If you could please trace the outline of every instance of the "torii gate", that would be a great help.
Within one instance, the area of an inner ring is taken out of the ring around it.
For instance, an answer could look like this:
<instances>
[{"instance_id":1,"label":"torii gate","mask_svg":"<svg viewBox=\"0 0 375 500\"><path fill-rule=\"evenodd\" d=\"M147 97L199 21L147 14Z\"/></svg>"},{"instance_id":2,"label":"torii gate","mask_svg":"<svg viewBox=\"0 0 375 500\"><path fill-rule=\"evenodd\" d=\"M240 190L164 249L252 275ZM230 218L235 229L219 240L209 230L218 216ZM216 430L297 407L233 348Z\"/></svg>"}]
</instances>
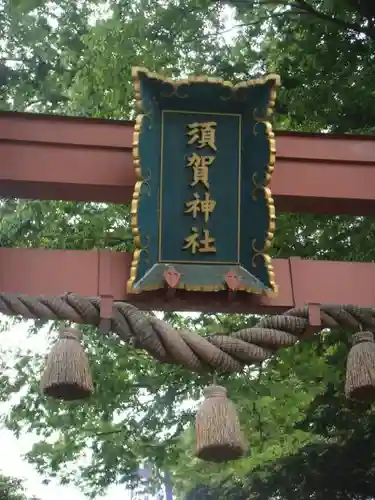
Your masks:
<instances>
[{"instance_id":1,"label":"torii gate","mask_svg":"<svg viewBox=\"0 0 375 500\"><path fill-rule=\"evenodd\" d=\"M206 294L203 302L200 293L178 291L168 298L164 292L151 292L144 295L127 295L126 286L132 254L119 252L0 248L0 293L57 296L70 292L89 297L95 296L129 302L143 309L156 309L186 311L249 313L281 313L289 309L308 304L354 304L362 308L375 306L375 263L334 262L293 258L273 260L280 291L279 296L273 299L246 295L228 300L228 294L219 292ZM135 180L135 175L131 157L133 122L5 112L0 113L0 195L6 197L54 200L127 203L131 201ZM323 214L346 214L363 216L375 213L375 141L373 137L345 135L340 136L285 132L277 132L277 167L274 172L271 187L277 212L297 212Z\"/></svg>"},{"instance_id":2,"label":"torii gate","mask_svg":"<svg viewBox=\"0 0 375 500\"><path fill-rule=\"evenodd\" d=\"M273 260L273 264L280 292L276 297L236 293L230 290L204 293L170 289L128 295L126 288L132 262L132 254L102 250L81 251L9 248L0 248L0 312L31 318L60 319L112 328L124 340L146 350L161 362L178 364L195 371L238 372L247 364L265 360L278 348L288 346L324 327L345 326L358 329L375 329L375 263L332 262L294 258ZM133 122L1 112L0 117L0 196L53 200L128 203L131 199L136 179L132 160ZM284 132L277 132L277 167L272 178L271 188L277 211L334 214L369 215L375 213L375 141L373 137L324 135ZM224 397L224 389L213 386L197 417L197 455L203 459L220 461L240 457L245 450L236 415ZM230 334L201 337L192 332L176 331L156 318L145 315L137 309L245 313L277 313L260 321L255 327ZM77 352L75 333L70 330L63 334L60 346L64 356L75 360L76 374L53 373L56 367L45 369L45 393L66 399L87 396L93 389L82 351ZM375 398L375 346L372 333L363 332L355 336L356 345L349 354L346 392L349 397ZM57 349L51 355L51 361L62 356Z\"/></svg>"}]
</instances>

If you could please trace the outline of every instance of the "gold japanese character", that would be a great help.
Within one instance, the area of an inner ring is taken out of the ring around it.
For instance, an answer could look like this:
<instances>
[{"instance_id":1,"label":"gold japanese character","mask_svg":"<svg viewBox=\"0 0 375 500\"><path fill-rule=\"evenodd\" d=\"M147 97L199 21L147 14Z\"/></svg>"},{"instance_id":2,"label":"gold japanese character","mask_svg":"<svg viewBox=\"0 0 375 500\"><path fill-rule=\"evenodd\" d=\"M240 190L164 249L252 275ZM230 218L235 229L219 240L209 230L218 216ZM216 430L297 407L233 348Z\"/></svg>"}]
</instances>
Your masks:
<instances>
[{"instance_id":1,"label":"gold japanese character","mask_svg":"<svg viewBox=\"0 0 375 500\"><path fill-rule=\"evenodd\" d=\"M188 142L189 145L193 144L197 142L200 149L206 146L211 148L212 150L217 151L216 142L216 127L217 123L213 121L209 122L203 122L199 123L197 122L186 125L189 129L188 135L190 138Z\"/></svg>"},{"instance_id":2,"label":"gold japanese character","mask_svg":"<svg viewBox=\"0 0 375 500\"><path fill-rule=\"evenodd\" d=\"M199 238L198 230L196 227L192 227L192 233L186 238L184 240L186 243L183 247L184 250L191 249L191 253L194 255L199 247L199 242L198 238Z\"/></svg>"},{"instance_id":3,"label":"gold japanese character","mask_svg":"<svg viewBox=\"0 0 375 500\"><path fill-rule=\"evenodd\" d=\"M200 242L201 246L199 248L199 252L206 253L215 253L216 251L216 247L214 246L215 242L215 238L211 237L210 236L209 230L203 229L204 237Z\"/></svg>"},{"instance_id":4,"label":"gold japanese character","mask_svg":"<svg viewBox=\"0 0 375 500\"><path fill-rule=\"evenodd\" d=\"M197 185L200 181L207 189L209 188L208 175L208 167L215 161L215 156L201 156L195 153L188 157L188 162L187 167L191 167L193 170L193 181L190 185L193 187Z\"/></svg>"},{"instance_id":5,"label":"gold japanese character","mask_svg":"<svg viewBox=\"0 0 375 500\"><path fill-rule=\"evenodd\" d=\"M203 231L204 235L203 239L199 240L199 233L197 227L191 227L192 233L186 238L183 240L187 243L183 247L184 251L190 249L192 254L196 254L197 251L203 253L216 253L216 247L214 246L215 242L215 238L210 236L209 230L204 229Z\"/></svg>"},{"instance_id":6,"label":"gold japanese character","mask_svg":"<svg viewBox=\"0 0 375 500\"><path fill-rule=\"evenodd\" d=\"M193 195L195 199L187 202L185 202L186 207L185 213L191 213L194 219L197 217L198 212L204 214L204 218L205 222L208 222L209 216L214 210L216 206L216 201L210 198L210 193L206 191L203 200L200 199L199 193L194 193Z\"/></svg>"}]
</instances>

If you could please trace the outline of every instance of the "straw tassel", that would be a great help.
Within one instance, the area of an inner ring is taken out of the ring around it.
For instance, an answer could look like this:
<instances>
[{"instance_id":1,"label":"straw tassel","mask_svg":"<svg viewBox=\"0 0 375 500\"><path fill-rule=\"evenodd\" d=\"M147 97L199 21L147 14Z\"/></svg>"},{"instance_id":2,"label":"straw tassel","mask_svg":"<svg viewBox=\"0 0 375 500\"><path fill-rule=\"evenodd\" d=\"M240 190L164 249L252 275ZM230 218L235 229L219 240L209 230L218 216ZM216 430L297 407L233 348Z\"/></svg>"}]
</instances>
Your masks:
<instances>
[{"instance_id":1,"label":"straw tassel","mask_svg":"<svg viewBox=\"0 0 375 500\"><path fill-rule=\"evenodd\" d=\"M348 355L345 389L346 398L359 401L375 401L375 345L372 331L364 331L353 335L353 345Z\"/></svg>"},{"instance_id":2,"label":"straw tassel","mask_svg":"<svg viewBox=\"0 0 375 500\"><path fill-rule=\"evenodd\" d=\"M205 390L205 399L198 411L196 417L196 456L206 461L217 462L223 462L237 459L242 457L246 451L245 441L241 431L236 409L234 405L227 397L227 392L225 388L220 386L212 385Z\"/></svg>"},{"instance_id":3,"label":"straw tassel","mask_svg":"<svg viewBox=\"0 0 375 500\"><path fill-rule=\"evenodd\" d=\"M80 342L82 335L79 330L71 328L65 328L60 330L60 336L47 358L44 372L41 381L41 389L44 394L51 397L68 401L84 399L90 396L93 391L93 386L90 368L87 356Z\"/></svg>"}]
</instances>

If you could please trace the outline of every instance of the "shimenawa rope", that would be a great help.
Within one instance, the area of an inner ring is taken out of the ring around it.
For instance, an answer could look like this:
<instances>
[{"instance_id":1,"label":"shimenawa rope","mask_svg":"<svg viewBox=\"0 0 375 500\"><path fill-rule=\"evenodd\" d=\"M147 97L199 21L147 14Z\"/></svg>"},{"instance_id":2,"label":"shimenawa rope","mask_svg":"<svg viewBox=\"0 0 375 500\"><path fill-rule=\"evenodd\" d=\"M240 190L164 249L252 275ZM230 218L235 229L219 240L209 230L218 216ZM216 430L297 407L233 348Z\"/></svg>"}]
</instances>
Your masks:
<instances>
[{"instance_id":1,"label":"shimenawa rope","mask_svg":"<svg viewBox=\"0 0 375 500\"><path fill-rule=\"evenodd\" d=\"M280 348L292 346L303 337L309 325L307 307L290 310L281 315L263 317L255 327L243 329L228 335L218 334L203 337L194 332L174 329L164 321L140 311L133 305L123 302L114 302L110 329L126 342L133 342L136 348L142 348L161 362L181 365L192 371L207 370L224 373L241 371L244 365L264 361ZM40 318L48 320L69 320L76 323L98 326L100 322L100 299L83 297L72 293L57 297L36 297L14 294L0 293L0 312L7 315L20 315L26 318ZM350 305L341 305L337 306L323 305L321 309L321 328L346 327L357 330L362 329L375 330L375 309L365 309Z\"/></svg>"},{"instance_id":2,"label":"shimenawa rope","mask_svg":"<svg viewBox=\"0 0 375 500\"><path fill-rule=\"evenodd\" d=\"M110 329L126 342L132 342L135 347L144 349L161 362L181 365L192 371L235 372L242 370L245 365L263 361L280 348L291 346L304 337L309 327L308 308L292 309L281 315L266 317L253 327L240 330L229 335L217 334L203 337L193 332L174 329L164 321L140 311L132 305L122 302L114 302ZM375 326L375 309L361 309L351 305L341 306L324 306L320 307L322 328L331 327L351 327L362 332L353 336L354 344L348 356L345 392L349 398L371 401L375 398L375 345L372 332ZM206 397L196 414L196 455L204 460L223 462L243 457L247 447L241 429L235 406L227 397L225 388L213 385L206 392ZM58 399L69 400L85 399L92 393L94 388L87 355L79 341L80 331L72 329L63 329L46 362L41 381L41 389L44 394ZM12 294L0 294L0 312L10 315L20 315L26 318L40 318L48 320L65 320L98 326L100 322L100 299L82 297L72 293L59 297L35 297ZM364 327L371 331L363 332Z\"/></svg>"}]
</instances>

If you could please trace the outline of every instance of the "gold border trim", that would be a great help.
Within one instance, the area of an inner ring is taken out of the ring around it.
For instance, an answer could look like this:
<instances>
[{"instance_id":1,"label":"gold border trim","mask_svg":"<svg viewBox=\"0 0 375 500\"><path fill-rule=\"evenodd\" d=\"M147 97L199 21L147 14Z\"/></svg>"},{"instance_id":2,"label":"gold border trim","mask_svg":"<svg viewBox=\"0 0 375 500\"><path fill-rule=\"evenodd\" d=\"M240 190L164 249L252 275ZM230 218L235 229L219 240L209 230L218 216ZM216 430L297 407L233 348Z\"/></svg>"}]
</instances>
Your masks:
<instances>
[{"instance_id":1,"label":"gold border trim","mask_svg":"<svg viewBox=\"0 0 375 500\"><path fill-rule=\"evenodd\" d=\"M135 91L135 98L139 109L142 109L140 90L140 75L143 75L150 79L157 80L171 85L176 89L183 85L188 85L196 83L207 83L219 85L231 89L235 91L257 85L262 85L270 81L274 82L273 88L271 90L271 96L267 110L267 116L271 116L276 97L276 92L275 87L280 87L280 76L273 73L260 78L248 80L234 84L221 78L202 76L194 76L178 80L174 80L153 72L148 71L145 67L132 67L132 78Z\"/></svg>"},{"instance_id":2,"label":"gold border trim","mask_svg":"<svg viewBox=\"0 0 375 500\"><path fill-rule=\"evenodd\" d=\"M264 293L269 297L274 297L278 295L279 288L275 280L274 266L272 264L272 260L268 252L272 246L272 244L276 227L276 212L271 190L269 187L275 167L276 159L276 142L271 122L267 120L262 121L258 119L258 123L263 123L266 129L266 135L269 146L269 155L264 188L264 193L267 205L269 216L269 224L264 246L263 251L261 254L264 259L268 274L271 290ZM274 83L270 91L270 96L266 112L267 118L271 118L276 100L277 89L280 85L280 77L277 75L271 75L274 79Z\"/></svg>"},{"instance_id":3,"label":"gold border trim","mask_svg":"<svg viewBox=\"0 0 375 500\"><path fill-rule=\"evenodd\" d=\"M202 76L195 76L177 80L170 79L141 67L132 67L132 78L135 94L136 106L140 111L144 111L142 106L140 76L143 75L150 79L161 81L170 85L176 89L183 85L188 85L196 83L207 83L214 84L229 88L234 92L241 89L257 85L263 85L269 82L273 82L270 92L270 97L266 111L267 119L272 115L276 99L277 89L280 85L280 76L272 73L261 78L244 81L234 85L230 82L222 79ZM275 275L271 257L268 252L272 245L276 226L275 222L276 218L274 201L269 186L275 166L276 154L275 134L269 121L257 119L257 122L265 125L267 138L269 145L269 154L264 191L269 217L269 223L264 248L257 254L264 258L271 290L250 289L245 287L239 287L237 291L244 291L249 293L271 297L277 296L279 288L275 281ZM142 251L140 233L138 225L138 208L140 197L140 193L143 181L139 153L139 136L144 114L138 114L133 133L133 161L136 174L136 181L131 206L131 226L135 247L127 287L127 293L140 293L144 291L153 291L163 288L159 285L150 285L138 290L133 288ZM221 285L196 287L183 285L175 288L189 291L201 291L209 292L226 290L225 284Z\"/></svg>"},{"instance_id":4,"label":"gold border trim","mask_svg":"<svg viewBox=\"0 0 375 500\"><path fill-rule=\"evenodd\" d=\"M142 123L144 118L144 114L139 114L136 119L133 131L132 155L136 176L136 181L132 198L130 215L131 217L131 227L135 248L131 265L129 278L127 284L127 293L140 293L141 291L134 289L134 284L136 280L138 267L142 250L141 239L138 223L138 209L143 181L141 169L139 150L139 140Z\"/></svg>"}]
</instances>

